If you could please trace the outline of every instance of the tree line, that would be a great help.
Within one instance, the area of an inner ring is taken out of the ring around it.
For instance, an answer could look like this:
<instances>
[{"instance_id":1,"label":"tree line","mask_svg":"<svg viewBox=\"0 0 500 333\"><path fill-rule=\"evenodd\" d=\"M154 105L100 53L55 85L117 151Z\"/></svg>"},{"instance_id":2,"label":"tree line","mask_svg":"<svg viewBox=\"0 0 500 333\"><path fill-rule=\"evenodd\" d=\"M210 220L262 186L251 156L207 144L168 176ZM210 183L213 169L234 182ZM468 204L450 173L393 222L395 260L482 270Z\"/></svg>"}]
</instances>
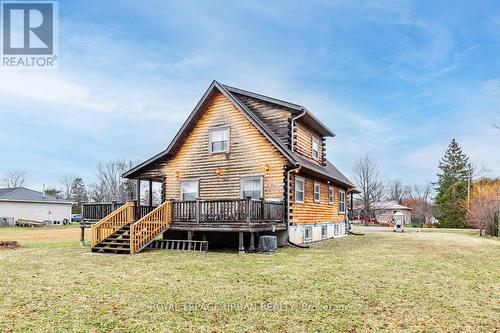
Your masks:
<instances>
[{"instance_id":1,"label":"tree line","mask_svg":"<svg viewBox=\"0 0 500 333\"><path fill-rule=\"evenodd\" d=\"M396 201L401 204L412 208L412 220L420 224L429 223L435 216L439 227L448 228L458 228L475 227L486 233L498 235L498 223L500 211L500 178L487 178L482 176L482 172L472 165L469 159L455 139L452 139L442 158L438 163L440 171L437 175L437 182L420 185L404 185L400 180L385 181L380 172L376 160L367 155L360 158L356 161L353 169L354 181L360 192L357 199L367 225L373 213L373 203L381 201Z\"/></svg>"},{"instance_id":2,"label":"tree line","mask_svg":"<svg viewBox=\"0 0 500 333\"><path fill-rule=\"evenodd\" d=\"M87 185L81 176L70 174L65 175L60 179L59 184L50 184L43 189L46 194L75 202L73 209L73 213L80 213L82 203L90 201L95 202L109 202L113 201L124 202L136 197L136 182L131 180L120 177L123 173L132 168L138 163L134 161L117 160L112 162L98 164L95 171L96 181ZM3 187L10 188L23 186L26 181L26 172L19 170L15 170L4 175L0 180ZM159 199L159 194L153 192L153 199L156 204ZM143 195L144 199L148 197L148 188Z\"/></svg>"}]
</instances>

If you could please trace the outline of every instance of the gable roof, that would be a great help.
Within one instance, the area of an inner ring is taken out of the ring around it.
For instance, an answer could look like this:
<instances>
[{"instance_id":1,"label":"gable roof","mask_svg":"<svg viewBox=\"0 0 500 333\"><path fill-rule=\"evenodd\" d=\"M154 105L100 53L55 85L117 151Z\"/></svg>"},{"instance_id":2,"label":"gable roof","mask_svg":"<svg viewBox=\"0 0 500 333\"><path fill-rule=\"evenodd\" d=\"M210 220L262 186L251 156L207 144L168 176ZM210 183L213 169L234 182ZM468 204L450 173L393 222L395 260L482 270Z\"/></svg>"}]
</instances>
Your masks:
<instances>
[{"instance_id":1,"label":"gable roof","mask_svg":"<svg viewBox=\"0 0 500 333\"><path fill-rule=\"evenodd\" d=\"M381 202L375 202L370 205L371 209L377 210L381 210L385 209L390 210L412 210L412 208L402 205L395 201L385 201ZM358 209L362 208L362 205L356 205L355 208Z\"/></svg>"},{"instance_id":2,"label":"gable roof","mask_svg":"<svg viewBox=\"0 0 500 333\"><path fill-rule=\"evenodd\" d=\"M14 188L6 188L0 189L0 201L28 202L47 203L60 203L71 204L71 201L58 198L51 195L45 194L45 197L42 192L37 191L22 187L18 187Z\"/></svg>"},{"instance_id":3,"label":"gable roof","mask_svg":"<svg viewBox=\"0 0 500 333\"><path fill-rule=\"evenodd\" d=\"M299 105L283 101L221 84L217 81L213 81L172 141L168 147L163 151L124 173L122 177L129 178L135 178L139 176L157 163L175 154L181 146L188 134L195 125L214 95L219 92L229 99L262 134L277 148L290 163L309 169L324 176L332 178L341 184L350 187L355 187L352 183L329 162L324 166L318 165L303 158L293 152L279 139L277 135L270 130L243 102L234 95L235 93L248 96L289 108L295 112L305 112L312 120L316 121L318 126L323 127L326 135L335 135L315 118L303 107Z\"/></svg>"},{"instance_id":4,"label":"gable roof","mask_svg":"<svg viewBox=\"0 0 500 333\"><path fill-rule=\"evenodd\" d=\"M302 122L303 121L316 130L321 136L332 137L336 134L332 131L318 119L304 106L293 103L288 102L271 97L263 95L237 88L226 85L223 85L225 89L232 93L238 94L242 95L265 102L273 104L287 108L292 114L297 115L303 112L306 112L302 118Z\"/></svg>"}]
</instances>

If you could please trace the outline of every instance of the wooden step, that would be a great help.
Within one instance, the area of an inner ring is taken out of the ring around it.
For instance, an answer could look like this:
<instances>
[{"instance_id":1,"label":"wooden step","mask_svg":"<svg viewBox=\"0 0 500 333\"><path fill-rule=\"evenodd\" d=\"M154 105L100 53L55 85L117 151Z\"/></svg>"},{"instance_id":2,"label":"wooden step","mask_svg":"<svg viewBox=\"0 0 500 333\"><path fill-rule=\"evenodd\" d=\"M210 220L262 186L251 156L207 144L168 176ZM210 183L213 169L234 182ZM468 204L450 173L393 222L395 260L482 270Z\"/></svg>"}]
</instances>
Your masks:
<instances>
[{"instance_id":1,"label":"wooden step","mask_svg":"<svg viewBox=\"0 0 500 333\"><path fill-rule=\"evenodd\" d=\"M100 247L96 246L91 249L92 252L97 253L102 253L121 254L128 254L130 253L130 249L126 248L118 248L104 247Z\"/></svg>"},{"instance_id":2,"label":"wooden step","mask_svg":"<svg viewBox=\"0 0 500 333\"><path fill-rule=\"evenodd\" d=\"M96 248L97 247L104 247L107 245L111 247L119 247L130 248L130 244L129 242L123 243L125 242L110 242L104 241L97 244Z\"/></svg>"}]
</instances>

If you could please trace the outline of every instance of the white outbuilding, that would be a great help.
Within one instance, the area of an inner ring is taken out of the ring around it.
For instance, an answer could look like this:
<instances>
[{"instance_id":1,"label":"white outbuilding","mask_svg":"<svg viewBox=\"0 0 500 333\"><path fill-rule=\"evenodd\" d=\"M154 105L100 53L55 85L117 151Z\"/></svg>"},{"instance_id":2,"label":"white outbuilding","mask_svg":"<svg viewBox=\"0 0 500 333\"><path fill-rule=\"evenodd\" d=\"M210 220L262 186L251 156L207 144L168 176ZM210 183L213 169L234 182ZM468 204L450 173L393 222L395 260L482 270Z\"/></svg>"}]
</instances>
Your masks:
<instances>
[{"instance_id":1,"label":"white outbuilding","mask_svg":"<svg viewBox=\"0 0 500 333\"><path fill-rule=\"evenodd\" d=\"M72 202L67 200L62 199L47 194L22 187L6 188L0 189L0 222L5 222L0 224L10 224L20 219L41 222L48 221L52 224L62 224L71 221L71 214Z\"/></svg>"}]
</instances>

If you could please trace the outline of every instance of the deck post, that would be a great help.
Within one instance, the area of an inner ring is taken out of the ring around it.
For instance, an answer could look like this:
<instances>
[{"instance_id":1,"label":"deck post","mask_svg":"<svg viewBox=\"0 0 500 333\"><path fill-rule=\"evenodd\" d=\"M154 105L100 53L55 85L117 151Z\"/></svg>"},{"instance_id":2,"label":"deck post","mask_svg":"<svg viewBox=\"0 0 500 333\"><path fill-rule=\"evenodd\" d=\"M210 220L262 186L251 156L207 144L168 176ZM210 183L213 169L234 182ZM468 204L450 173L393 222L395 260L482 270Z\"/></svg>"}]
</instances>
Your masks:
<instances>
[{"instance_id":1,"label":"deck post","mask_svg":"<svg viewBox=\"0 0 500 333\"><path fill-rule=\"evenodd\" d=\"M200 219L201 207L200 208L201 203L199 198L196 198L195 211L195 213L196 223L200 223Z\"/></svg>"},{"instance_id":2,"label":"deck post","mask_svg":"<svg viewBox=\"0 0 500 333\"><path fill-rule=\"evenodd\" d=\"M246 197L246 221L249 225L251 222L251 209L252 197Z\"/></svg>"},{"instance_id":3,"label":"deck post","mask_svg":"<svg viewBox=\"0 0 500 333\"><path fill-rule=\"evenodd\" d=\"M250 238L249 251L253 252L254 250L255 252L255 246L254 233L252 232L250 232Z\"/></svg>"},{"instance_id":4,"label":"deck post","mask_svg":"<svg viewBox=\"0 0 500 333\"><path fill-rule=\"evenodd\" d=\"M135 211L136 219L137 220L141 219L140 218L140 208L141 190L141 180L139 179L137 179L136 199Z\"/></svg>"},{"instance_id":5,"label":"deck post","mask_svg":"<svg viewBox=\"0 0 500 333\"><path fill-rule=\"evenodd\" d=\"M192 246L191 242L193 237L193 233L192 231L188 231L187 233L187 237L189 242L188 243L188 250L191 250L191 244Z\"/></svg>"},{"instance_id":6,"label":"deck post","mask_svg":"<svg viewBox=\"0 0 500 333\"><path fill-rule=\"evenodd\" d=\"M261 202L261 207L260 205L261 213L261 217L263 223L265 220L265 205L264 198L260 198Z\"/></svg>"},{"instance_id":7,"label":"deck post","mask_svg":"<svg viewBox=\"0 0 500 333\"><path fill-rule=\"evenodd\" d=\"M80 223L80 244L81 246L85 246L85 229L83 225L83 224Z\"/></svg>"},{"instance_id":8,"label":"deck post","mask_svg":"<svg viewBox=\"0 0 500 333\"><path fill-rule=\"evenodd\" d=\"M153 207L153 184L152 179L149 179L149 196L148 201L150 208L151 211Z\"/></svg>"},{"instance_id":9,"label":"deck post","mask_svg":"<svg viewBox=\"0 0 500 333\"><path fill-rule=\"evenodd\" d=\"M244 243L244 239L243 235L244 236L243 232L239 232L239 248L238 250L240 254L243 254L245 252Z\"/></svg>"}]
</instances>

